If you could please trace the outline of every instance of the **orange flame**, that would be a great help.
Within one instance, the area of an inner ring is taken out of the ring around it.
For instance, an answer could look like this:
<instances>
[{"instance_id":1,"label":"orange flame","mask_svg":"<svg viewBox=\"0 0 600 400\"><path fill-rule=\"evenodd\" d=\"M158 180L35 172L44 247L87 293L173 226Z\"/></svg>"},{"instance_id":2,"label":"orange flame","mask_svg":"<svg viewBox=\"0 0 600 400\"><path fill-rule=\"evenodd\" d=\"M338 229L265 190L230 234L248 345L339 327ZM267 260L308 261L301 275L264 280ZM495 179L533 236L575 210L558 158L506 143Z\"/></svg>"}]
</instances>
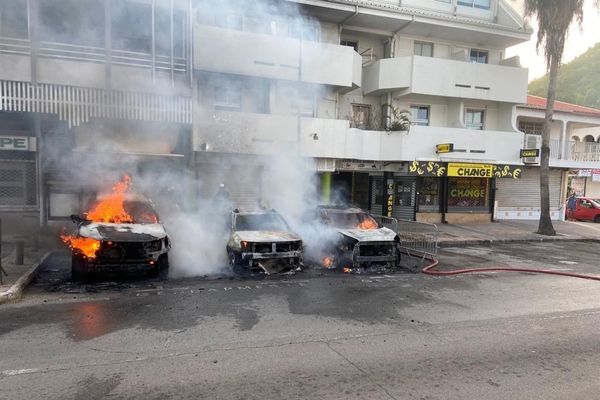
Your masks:
<instances>
[{"instance_id":1,"label":"orange flame","mask_svg":"<svg viewBox=\"0 0 600 400\"><path fill-rule=\"evenodd\" d=\"M124 206L125 194L129 189L131 185L131 178L125 174L121 181L113 186L111 194L101 200L93 209L86 213L86 219L93 222L114 223L133 223L133 217L125 211ZM61 234L60 238L73 250L77 250L86 257L91 260L95 259L100 248L100 241L92 238L74 236ZM155 216L151 217L156 220Z\"/></svg>"},{"instance_id":2,"label":"orange flame","mask_svg":"<svg viewBox=\"0 0 600 400\"><path fill-rule=\"evenodd\" d=\"M357 227L358 229L369 230L377 229L377 224L375 220L371 218L366 218L365 220L360 223Z\"/></svg>"},{"instance_id":3,"label":"orange flame","mask_svg":"<svg viewBox=\"0 0 600 400\"><path fill-rule=\"evenodd\" d=\"M328 269L332 268L334 263L333 262L333 258L328 256L323 258L322 263L323 266Z\"/></svg>"},{"instance_id":4,"label":"orange flame","mask_svg":"<svg viewBox=\"0 0 600 400\"><path fill-rule=\"evenodd\" d=\"M133 223L133 217L125 211L124 207L125 193L130 187L131 183L131 179L128 175L124 175L123 179L112 188L112 193L103 199L90 211L86 215L86 219L94 222L113 223Z\"/></svg>"},{"instance_id":5,"label":"orange flame","mask_svg":"<svg viewBox=\"0 0 600 400\"><path fill-rule=\"evenodd\" d=\"M344 267L343 270L343 272L348 274L351 273L352 273L352 269L348 267Z\"/></svg>"},{"instance_id":6,"label":"orange flame","mask_svg":"<svg viewBox=\"0 0 600 400\"><path fill-rule=\"evenodd\" d=\"M77 237L70 235L64 235L64 234L59 237L73 250L76 249L80 252L86 257L92 260L96 258L97 251L100 249L100 241L92 238L81 237Z\"/></svg>"}]
</instances>

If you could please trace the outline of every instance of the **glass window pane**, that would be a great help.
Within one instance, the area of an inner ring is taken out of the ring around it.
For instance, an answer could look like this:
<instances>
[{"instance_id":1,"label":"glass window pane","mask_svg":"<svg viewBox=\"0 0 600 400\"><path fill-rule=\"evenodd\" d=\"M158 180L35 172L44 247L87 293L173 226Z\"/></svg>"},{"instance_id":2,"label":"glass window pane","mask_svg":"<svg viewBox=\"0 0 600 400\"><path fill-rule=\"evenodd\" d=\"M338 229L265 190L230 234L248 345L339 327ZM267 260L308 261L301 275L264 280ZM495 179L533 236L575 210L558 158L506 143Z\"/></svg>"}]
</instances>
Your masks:
<instances>
[{"instance_id":1,"label":"glass window pane","mask_svg":"<svg viewBox=\"0 0 600 400\"><path fill-rule=\"evenodd\" d=\"M0 3L0 36L4 37L24 39L28 38L27 6L26 0L2 0Z\"/></svg>"},{"instance_id":2,"label":"glass window pane","mask_svg":"<svg viewBox=\"0 0 600 400\"><path fill-rule=\"evenodd\" d=\"M490 0L474 0L474 7L477 8L486 9L490 9Z\"/></svg>"},{"instance_id":3,"label":"glass window pane","mask_svg":"<svg viewBox=\"0 0 600 400\"><path fill-rule=\"evenodd\" d=\"M113 48L120 50L147 53L151 53L152 49L152 28L151 21L152 9L150 4L145 4L119 0L119 1L113 0L111 4L112 31L112 42Z\"/></svg>"},{"instance_id":4,"label":"glass window pane","mask_svg":"<svg viewBox=\"0 0 600 400\"><path fill-rule=\"evenodd\" d=\"M39 3L40 23L40 35L43 41L100 47L104 46L104 6L102 1L98 0L58 0L56 1Z\"/></svg>"},{"instance_id":5,"label":"glass window pane","mask_svg":"<svg viewBox=\"0 0 600 400\"><path fill-rule=\"evenodd\" d=\"M423 46L422 54L423 56L432 57L433 55L433 45L431 44L425 44L421 45Z\"/></svg>"}]
</instances>

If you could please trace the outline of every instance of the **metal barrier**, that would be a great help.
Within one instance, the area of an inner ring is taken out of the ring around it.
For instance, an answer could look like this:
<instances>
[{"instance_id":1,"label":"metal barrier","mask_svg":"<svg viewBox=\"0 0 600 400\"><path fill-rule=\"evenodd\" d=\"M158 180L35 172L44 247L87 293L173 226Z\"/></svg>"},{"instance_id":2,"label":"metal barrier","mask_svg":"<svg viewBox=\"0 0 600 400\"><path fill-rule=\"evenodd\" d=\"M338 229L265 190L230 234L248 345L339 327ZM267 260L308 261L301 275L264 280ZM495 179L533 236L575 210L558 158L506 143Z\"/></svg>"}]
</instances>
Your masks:
<instances>
[{"instance_id":1,"label":"metal barrier","mask_svg":"<svg viewBox=\"0 0 600 400\"><path fill-rule=\"evenodd\" d=\"M383 226L388 228L396 232L400 238L401 246L403 250L412 255L425 256L437 256L438 250L439 229L436 224L432 224L374 215L373 217Z\"/></svg>"}]
</instances>

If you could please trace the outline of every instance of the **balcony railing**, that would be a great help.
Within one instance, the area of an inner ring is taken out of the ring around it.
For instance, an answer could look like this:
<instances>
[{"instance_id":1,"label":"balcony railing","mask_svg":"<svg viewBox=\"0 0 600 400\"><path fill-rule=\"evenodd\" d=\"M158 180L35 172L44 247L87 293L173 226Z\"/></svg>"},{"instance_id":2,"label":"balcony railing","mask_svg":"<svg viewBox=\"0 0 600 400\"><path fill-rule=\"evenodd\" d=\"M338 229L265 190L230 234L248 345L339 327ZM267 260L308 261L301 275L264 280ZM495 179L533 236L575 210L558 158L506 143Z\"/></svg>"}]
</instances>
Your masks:
<instances>
[{"instance_id":1,"label":"balcony railing","mask_svg":"<svg viewBox=\"0 0 600 400\"><path fill-rule=\"evenodd\" d=\"M600 161L600 143L576 142L570 142L570 151L571 149L570 159L574 161Z\"/></svg>"},{"instance_id":2,"label":"balcony railing","mask_svg":"<svg viewBox=\"0 0 600 400\"><path fill-rule=\"evenodd\" d=\"M119 65L132 66L150 69L154 67L157 70L173 70L174 72L185 73L188 69L186 57L174 57L172 61L170 56L139 52L112 49L110 52L110 61L114 64ZM99 63L103 63L107 61L107 49L100 47L88 46L54 42L40 41L39 56L49 58ZM29 40L0 37L0 53L30 56L31 52L31 44Z\"/></svg>"}]
</instances>

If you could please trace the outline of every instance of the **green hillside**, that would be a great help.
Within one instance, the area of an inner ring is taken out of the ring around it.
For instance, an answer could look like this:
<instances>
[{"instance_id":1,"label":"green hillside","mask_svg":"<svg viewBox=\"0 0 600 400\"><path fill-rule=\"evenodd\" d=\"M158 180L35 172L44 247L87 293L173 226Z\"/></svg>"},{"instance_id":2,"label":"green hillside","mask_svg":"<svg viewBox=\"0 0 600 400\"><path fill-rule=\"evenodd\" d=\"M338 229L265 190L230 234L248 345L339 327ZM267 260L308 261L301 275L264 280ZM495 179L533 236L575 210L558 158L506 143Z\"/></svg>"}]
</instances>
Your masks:
<instances>
[{"instance_id":1,"label":"green hillside","mask_svg":"<svg viewBox=\"0 0 600 400\"><path fill-rule=\"evenodd\" d=\"M572 61L562 66L559 73L557 89L557 100L563 101L595 108L600 108L600 43L597 43L595 46ZM548 75L533 81L529 85L529 93L538 96L547 97Z\"/></svg>"}]
</instances>

